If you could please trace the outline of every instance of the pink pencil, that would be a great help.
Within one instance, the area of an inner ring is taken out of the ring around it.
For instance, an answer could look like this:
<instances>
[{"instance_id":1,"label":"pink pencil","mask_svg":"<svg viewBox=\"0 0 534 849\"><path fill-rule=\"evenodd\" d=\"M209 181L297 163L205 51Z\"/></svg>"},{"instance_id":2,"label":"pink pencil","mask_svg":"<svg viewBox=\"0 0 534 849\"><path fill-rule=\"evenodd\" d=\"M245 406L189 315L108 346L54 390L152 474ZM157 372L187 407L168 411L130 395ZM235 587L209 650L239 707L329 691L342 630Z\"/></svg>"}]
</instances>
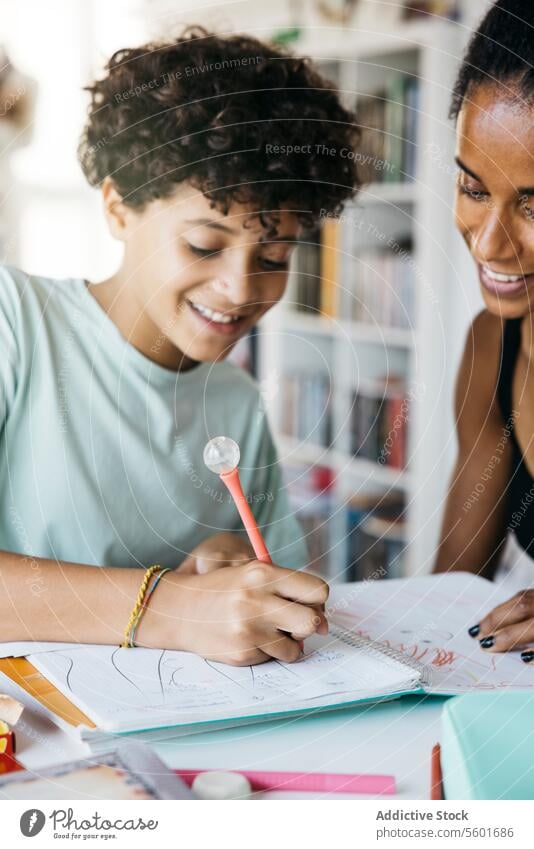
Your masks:
<instances>
[{"instance_id":1,"label":"pink pencil","mask_svg":"<svg viewBox=\"0 0 534 849\"><path fill-rule=\"evenodd\" d=\"M372 795L394 795L396 791L396 782L394 776L384 775L287 772L235 770L248 779L254 791L282 791L361 794ZM174 770L190 787L198 774L212 770Z\"/></svg>"},{"instance_id":2,"label":"pink pencil","mask_svg":"<svg viewBox=\"0 0 534 849\"><path fill-rule=\"evenodd\" d=\"M253 513L243 491L239 475L238 466L240 456L239 447L236 442L228 437L221 436L211 439L207 444L204 451L204 462L211 471L218 475L228 489L234 501L252 546L257 559L263 562L273 563L257 524Z\"/></svg>"}]
</instances>

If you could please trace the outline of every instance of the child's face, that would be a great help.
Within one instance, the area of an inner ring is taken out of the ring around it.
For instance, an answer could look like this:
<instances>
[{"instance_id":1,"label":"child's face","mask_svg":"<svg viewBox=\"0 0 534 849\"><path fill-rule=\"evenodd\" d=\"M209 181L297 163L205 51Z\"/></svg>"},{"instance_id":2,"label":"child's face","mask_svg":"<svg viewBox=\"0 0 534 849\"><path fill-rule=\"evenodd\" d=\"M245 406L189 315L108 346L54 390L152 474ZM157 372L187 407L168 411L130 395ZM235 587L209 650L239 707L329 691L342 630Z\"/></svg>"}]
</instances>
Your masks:
<instances>
[{"instance_id":1,"label":"child's face","mask_svg":"<svg viewBox=\"0 0 534 849\"><path fill-rule=\"evenodd\" d=\"M143 320L149 319L155 339L165 337L190 360L213 361L226 356L236 343L283 294L287 282L289 261L299 234L299 223L296 216L286 210L280 210L277 234L269 240L258 218L251 216L251 208L234 203L226 216L212 208L202 193L182 183L173 197L151 202L140 212L128 209L120 236L125 244L124 270L128 279L128 290L141 309Z\"/></svg>"}]
</instances>

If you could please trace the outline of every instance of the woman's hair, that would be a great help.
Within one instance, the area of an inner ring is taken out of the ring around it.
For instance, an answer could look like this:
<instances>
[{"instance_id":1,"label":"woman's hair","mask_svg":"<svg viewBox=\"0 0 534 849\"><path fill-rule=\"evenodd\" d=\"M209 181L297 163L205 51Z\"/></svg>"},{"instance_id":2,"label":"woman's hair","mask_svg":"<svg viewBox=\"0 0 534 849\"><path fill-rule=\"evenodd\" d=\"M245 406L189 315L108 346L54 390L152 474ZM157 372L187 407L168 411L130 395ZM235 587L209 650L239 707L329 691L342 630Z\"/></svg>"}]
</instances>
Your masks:
<instances>
[{"instance_id":1,"label":"woman's hair","mask_svg":"<svg viewBox=\"0 0 534 849\"><path fill-rule=\"evenodd\" d=\"M457 118L465 98L471 95L474 88L483 83L507 87L511 93L515 93L526 100L534 100L534 0L498 0L490 8L470 41L454 86L450 114L450 118Z\"/></svg>"},{"instance_id":2,"label":"woman's hair","mask_svg":"<svg viewBox=\"0 0 534 849\"><path fill-rule=\"evenodd\" d=\"M77 152L88 183L97 187L108 174L127 205L140 209L153 199L169 197L181 182L187 180L225 214L232 202L249 203L265 219L275 217L281 205L291 208L305 225L313 225L322 212L335 214L358 188L355 149L359 136L354 114L342 105L335 85L322 78L308 58L297 58L245 35L218 36L199 27L187 28L178 40L116 51L107 64L105 77L86 87L91 94L87 123Z\"/></svg>"}]
</instances>

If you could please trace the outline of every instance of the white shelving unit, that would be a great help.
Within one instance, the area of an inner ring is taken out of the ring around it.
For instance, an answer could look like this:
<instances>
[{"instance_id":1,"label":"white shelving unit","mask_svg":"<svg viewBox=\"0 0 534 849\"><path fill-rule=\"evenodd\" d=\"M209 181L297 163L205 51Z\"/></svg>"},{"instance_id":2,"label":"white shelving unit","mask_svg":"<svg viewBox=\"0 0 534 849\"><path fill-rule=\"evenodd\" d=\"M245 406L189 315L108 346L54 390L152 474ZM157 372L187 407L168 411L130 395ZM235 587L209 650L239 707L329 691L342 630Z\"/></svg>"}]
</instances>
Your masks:
<instances>
[{"instance_id":1,"label":"white shelving unit","mask_svg":"<svg viewBox=\"0 0 534 849\"><path fill-rule=\"evenodd\" d=\"M341 507L351 495L365 491L403 490L405 498L408 546L405 557L407 575L430 571L438 538L443 502L454 449L450 371L456 366L448 361L450 326L449 292L456 279L452 260L453 226L452 216L454 131L447 117L452 83L463 47L459 26L450 22L433 20L398 27L391 33L320 32L295 49L324 63L326 74L334 61L340 68L339 82L345 99L353 105L359 96L370 92L379 80L393 73L415 74L420 79L420 88L415 181L404 183L378 183L368 185L344 213L349 223L342 223L340 286L350 288L346 260L367 244L350 230L350 221L356 218L376 221L385 232L410 236L416 270L414 328L404 329L303 313L292 308L290 284L286 298L266 316L259 333L259 377L275 385L286 371L301 367L326 373L330 380L334 441L329 449L314 445L313 438L298 440L280 434L281 396L279 392L270 403L270 418L282 462L326 465L334 471L334 512L342 515ZM408 427L407 470L401 471L350 455L349 432L350 394L363 381L387 374L403 374L408 392L413 388ZM332 581L336 579L336 553L334 549ZM340 542L344 534L343 523L337 525Z\"/></svg>"}]
</instances>

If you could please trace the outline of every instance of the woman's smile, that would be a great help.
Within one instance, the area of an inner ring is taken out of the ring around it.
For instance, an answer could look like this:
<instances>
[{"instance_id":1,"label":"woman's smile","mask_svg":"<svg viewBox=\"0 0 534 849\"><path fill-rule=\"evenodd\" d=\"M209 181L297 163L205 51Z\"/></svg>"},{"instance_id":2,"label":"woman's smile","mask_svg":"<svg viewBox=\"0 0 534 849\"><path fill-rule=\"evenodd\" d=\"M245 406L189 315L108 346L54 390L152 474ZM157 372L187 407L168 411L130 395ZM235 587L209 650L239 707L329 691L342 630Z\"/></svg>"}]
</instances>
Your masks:
<instances>
[{"instance_id":1,"label":"woman's smile","mask_svg":"<svg viewBox=\"0 0 534 849\"><path fill-rule=\"evenodd\" d=\"M491 294L496 295L500 298L512 298L524 294L528 286L534 282L534 273L523 275L506 274L501 272L497 272L485 265L479 263L477 264L480 282L483 288Z\"/></svg>"}]
</instances>

